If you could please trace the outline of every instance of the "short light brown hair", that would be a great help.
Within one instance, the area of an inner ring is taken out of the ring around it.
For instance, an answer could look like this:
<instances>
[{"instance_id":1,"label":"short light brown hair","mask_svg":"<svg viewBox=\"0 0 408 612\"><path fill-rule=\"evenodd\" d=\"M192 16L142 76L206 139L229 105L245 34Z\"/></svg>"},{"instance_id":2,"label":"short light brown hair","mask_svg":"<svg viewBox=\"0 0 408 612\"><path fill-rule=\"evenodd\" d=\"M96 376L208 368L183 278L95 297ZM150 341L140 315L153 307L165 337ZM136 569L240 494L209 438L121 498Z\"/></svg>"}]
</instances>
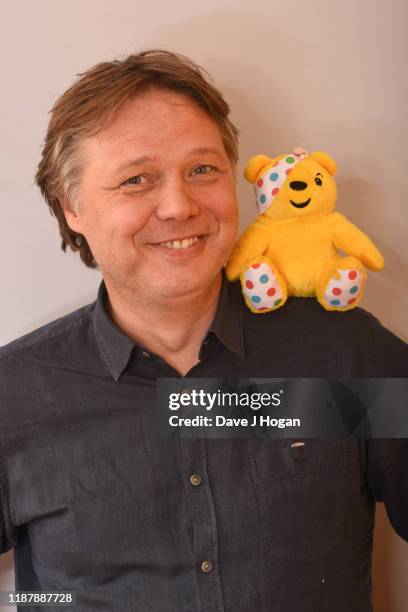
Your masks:
<instances>
[{"instance_id":1,"label":"short light brown hair","mask_svg":"<svg viewBox=\"0 0 408 612\"><path fill-rule=\"evenodd\" d=\"M196 102L217 124L228 157L234 165L238 159L238 130L229 119L229 106L221 94L210 81L208 73L188 58L182 55L163 50L148 50L121 60L99 63L80 75L78 80L58 99L51 110L51 117L35 179L49 207L51 214L57 218L62 241L61 248L65 252L68 245L73 251L80 250L80 257L86 266L93 268L97 266L86 239L70 229L65 218L62 202L64 197L75 207L81 176L80 144L82 139L96 134L107 126L123 103L153 87L168 89L182 94Z\"/></svg>"}]
</instances>

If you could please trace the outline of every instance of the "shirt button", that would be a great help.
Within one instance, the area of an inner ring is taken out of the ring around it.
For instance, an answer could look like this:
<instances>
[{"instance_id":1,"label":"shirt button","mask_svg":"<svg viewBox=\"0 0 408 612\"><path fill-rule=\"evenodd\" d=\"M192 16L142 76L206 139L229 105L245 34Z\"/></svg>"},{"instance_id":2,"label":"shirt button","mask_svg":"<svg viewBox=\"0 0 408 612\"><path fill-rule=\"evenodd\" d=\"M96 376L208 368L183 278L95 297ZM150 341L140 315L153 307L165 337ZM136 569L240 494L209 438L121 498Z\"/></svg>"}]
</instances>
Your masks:
<instances>
[{"instance_id":1,"label":"shirt button","mask_svg":"<svg viewBox=\"0 0 408 612\"><path fill-rule=\"evenodd\" d=\"M208 560L204 560L201 564L201 570L206 573L210 572L213 568L213 566L212 562Z\"/></svg>"},{"instance_id":2,"label":"shirt button","mask_svg":"<svg viewBox=\"0 0 408 612\"><path fill-rule=\"evenodd\" d=\"M190 481L192 485L197 486L201 484L202 480L201 476L198 474L192 474L190 477Z\"/></svg>"},{"instance_id":3,"label":"shirt button","mask_svg":"<svg viewBox=\"0 0 408 612\"><path fill-rule=\"evenodd\" d=\"M149 353L146 351L142 351L142 355L146 358L150 359L151 357L150 353Z\"/></svg>"}]
</instances>

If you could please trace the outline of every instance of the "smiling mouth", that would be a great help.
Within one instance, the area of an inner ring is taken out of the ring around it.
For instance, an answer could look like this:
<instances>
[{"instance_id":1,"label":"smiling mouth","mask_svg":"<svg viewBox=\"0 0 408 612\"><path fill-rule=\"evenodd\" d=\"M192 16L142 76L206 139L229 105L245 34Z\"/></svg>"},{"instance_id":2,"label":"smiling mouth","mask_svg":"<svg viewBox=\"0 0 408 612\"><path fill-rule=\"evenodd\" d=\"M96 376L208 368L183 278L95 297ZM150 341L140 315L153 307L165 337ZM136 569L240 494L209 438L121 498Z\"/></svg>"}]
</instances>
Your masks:
<instances>
[{"instance_id":1,"label":"smiling mouth","mask_svg":"<svg viewBox=\"0 0 408 612\"><path fill-rule=\"evenodd\" d=\"M310 197L309 199L304 202L298 203L296 203L291 200L290 201L291 204L297 208L303 208L307 206L310 203L311 199Z\"/></svg>"},{"instance_id":2,"label":"smiling mouth","mask_svg":"<svg viewBox=\"0 0 408 612\"><path fill-rule=\"evenodd\" d=\"M186 249L193 247L196 243L204 237L204 235L194 235L189 237L178 239L160 242L161 243L154 243L153 246L158 246L173 250Z\"/></svg>"}]
</instances>

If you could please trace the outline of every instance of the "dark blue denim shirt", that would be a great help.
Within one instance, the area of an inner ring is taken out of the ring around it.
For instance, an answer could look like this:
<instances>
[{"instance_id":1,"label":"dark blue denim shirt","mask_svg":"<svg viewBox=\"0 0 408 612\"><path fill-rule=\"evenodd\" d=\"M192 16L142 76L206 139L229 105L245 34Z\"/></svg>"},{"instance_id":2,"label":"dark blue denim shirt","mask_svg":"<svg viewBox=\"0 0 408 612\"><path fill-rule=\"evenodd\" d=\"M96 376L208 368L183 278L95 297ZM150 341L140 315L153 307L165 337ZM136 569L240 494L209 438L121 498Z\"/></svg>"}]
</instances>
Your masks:
<instances>
[{"instance_id":1,"label":"dark blue denim shirt","mask_svg":"<svg viewBox=\"0 0 408 612\"><path fill-rule=\"evenodd\" d=\"M107 291L102 281L96 301L0 348L0 553L15 547L16 587L21 590L74 591L77 597L76 611L87 612L371 612L371 562L375 501L384 501L393 527L408 540L408 452L406 440L310 440L303 449L290 446L297 439L158 439L153 436L157 377L180 377L172 367L131 340L110 320L106 309ZM199 362L188 372L187 377L406 377L408 373L408 346L360 307L345 313L324 311L315 299L290 298L281 310L257 316L245 307L238 284L228 284L224 278L217 313L201 348ZM293 462L302 462L302 474L293 475ZM35 606L20 610L41 610Z\"/></svg>"}]
</instances>

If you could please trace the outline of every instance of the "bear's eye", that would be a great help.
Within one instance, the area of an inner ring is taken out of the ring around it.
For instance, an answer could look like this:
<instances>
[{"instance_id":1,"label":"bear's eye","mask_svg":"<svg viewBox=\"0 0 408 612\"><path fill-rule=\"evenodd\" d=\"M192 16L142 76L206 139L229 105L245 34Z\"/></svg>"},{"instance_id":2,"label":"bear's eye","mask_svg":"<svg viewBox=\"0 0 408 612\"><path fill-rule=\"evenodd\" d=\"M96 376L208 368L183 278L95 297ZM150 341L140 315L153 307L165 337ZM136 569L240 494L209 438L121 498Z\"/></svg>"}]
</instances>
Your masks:
<instances>
[{"instance_id":1,"label":"bear's eye","mask_svg":"<svg viewBox=\"0 0 408 612\"><path fill-rule=\"evenodd\" d=\"M320 177L318 175L315 179L315 183L320 186L322 185L322 181Z\"/></svg>"}]
</instances>

